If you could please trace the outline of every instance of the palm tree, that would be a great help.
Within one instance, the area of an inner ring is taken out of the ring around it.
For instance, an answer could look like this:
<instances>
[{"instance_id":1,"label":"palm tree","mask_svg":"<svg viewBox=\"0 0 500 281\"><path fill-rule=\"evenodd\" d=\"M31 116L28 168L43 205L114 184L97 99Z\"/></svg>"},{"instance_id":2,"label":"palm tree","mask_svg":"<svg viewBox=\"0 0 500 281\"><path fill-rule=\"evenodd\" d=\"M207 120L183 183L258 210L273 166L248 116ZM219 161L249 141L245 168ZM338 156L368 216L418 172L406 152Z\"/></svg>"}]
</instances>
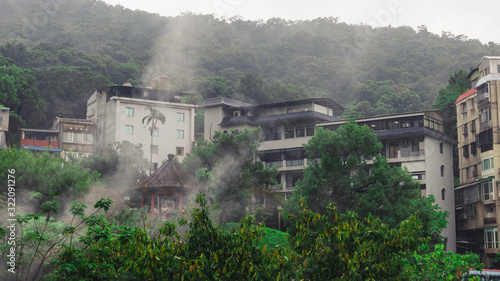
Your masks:
<instances>
[{"instance_id":1,"label":"palm tree","mask_svg":"<svg viewBox=\"0 0 500 281\"><path fill-rule=\"evenodd\" d=\"M147 106L147 108L145 108L150 110L150 114L144 117L142 121L143 125L144 124L146 120L148 122L145 124L149 125L149 123L151 123L150 132L151 137L150 154L150 165L149 170L150 168L150 173L149 173L151 176L152 156L153 135L153 132L157 129L156 125L159 120L163 125L166 121L166 119L163 113L151 106Z\"/></svg>"}]
</instances>

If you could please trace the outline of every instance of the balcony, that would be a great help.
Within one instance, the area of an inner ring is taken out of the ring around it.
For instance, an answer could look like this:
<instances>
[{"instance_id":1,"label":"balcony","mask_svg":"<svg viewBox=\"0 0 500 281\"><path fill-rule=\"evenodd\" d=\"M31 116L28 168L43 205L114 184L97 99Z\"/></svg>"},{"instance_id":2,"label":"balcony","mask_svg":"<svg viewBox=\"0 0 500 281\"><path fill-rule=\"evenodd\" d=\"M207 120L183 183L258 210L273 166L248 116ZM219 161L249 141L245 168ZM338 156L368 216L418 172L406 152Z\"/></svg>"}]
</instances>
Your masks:
<instances>
[{"instance_id":1,"label":"balcony","mask_svg":"<svg viewBox=\"0 0 500 281\"><path fill-rule=\"evenodd\" d=\"M485 225L490 224L496 224L496 217L487 217L489 218L484 218L484 223Z\"/></svg>"},{"instance_id":2,"label":"balcony","mask_svg":"<svg viewBox=\"0 0 500 281\"><path fill-rule=\"evenodd\" d=\"M21 145L27 146L42 147L48 147L59 148L59 142L55 141L38 140L28 139L22 139L21 141Z\"/></svg>"}]
</instances>

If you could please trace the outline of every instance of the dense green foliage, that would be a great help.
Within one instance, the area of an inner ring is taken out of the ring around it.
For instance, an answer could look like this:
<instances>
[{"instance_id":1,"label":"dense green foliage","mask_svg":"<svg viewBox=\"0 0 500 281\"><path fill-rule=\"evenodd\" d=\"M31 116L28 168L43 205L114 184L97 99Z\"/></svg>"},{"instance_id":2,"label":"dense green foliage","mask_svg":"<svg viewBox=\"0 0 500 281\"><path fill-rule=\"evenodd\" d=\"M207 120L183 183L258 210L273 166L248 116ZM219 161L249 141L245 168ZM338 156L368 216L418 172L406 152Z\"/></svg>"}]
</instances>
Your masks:
<instances>
[{"instance_id":1,"label":"dense green foliage","mask_svg":"<svg viewBox=\"0 0 500 281\"><path fill-rule=\"evenodd\" d=\"M200 181L208 186L215 202L221 212L220 222L235 222L245 215L250 204L251 196L257 193L272 194L272 188L276 183L275 178L278 172L276 168L271 169L264 167L263 163L255 160L258 146L263 139L262 128L255 128L250 131L245 129L241 132L234 130L230 133L216 131L211 141L200 139L191 152L182 163L183 167L197 177Z\"/></svg>"},{"instance_id":2,"label":"dense green foliage","mask_svg":"<svg viewBox=\"0 0 500 281\"><path fill-rule=\"evenodd\" d=\"M13 148L0 151L0 170L5 171L9 169L15 169L15 186L17 190L19 208L31 206L32 207L39 207L28 202L28 193L33 192L38 193L43 196L48 200L55 200L74 199L83 195L86 191L90 184L95 183L98 177L98 174L82 167L74 162L66 162L61 157L46 152L42 153L35 153L29 150L20 150ZM0 179L6 184L8 175L6 172L0 173ZM8 189L3 189L0 194L5 195ZM7 204L2 204L2 206L7 206Z\"/></svg>"},{"instance_id":3,"label":"dense green foliage","mask_svg":"<svg viewBox=\"0 0 500 281\"><path fill-rule=\"evenodd\" d=\"M329 202L335 202L340 212L353 211L364 218L372 215L379 218L389 226L394 227L412 215L418 213L419 218L423 223L425 233L437 241L441 240L439 232L446 226L446 213L439 211L439 207L433 205L433 197L421 197L419 183L414 181L405 170L399 167L391 167L384 156L378 155L382 149L382 145L378 140L372 129L367 126L360 126L354 120L350 120L334 131L320 127L316 129L315 135L304 145L309 159L320 159L319 163L304 168L304 179L297 183L291 200L287 201L287 209L291 210L299 197L305 199L311 209L323 214L327 211L326 207ZM366 161L372 162L369 168Z\"/></svg>"},{"instance_id":4,"label":"dense green foliage","mask_svg":"<svg viewBox=\"0 0 500 281\"><path fill-rule=\"evenodd\" d=\"M292 280L445 280L463 280L470 268L481 268L476 255L463 256L442 252L442 246L437 246L435 251L429 251L428 239L422 235L421 224L415 215L409 218L393 229L374 217L359 219L355 213L340 214L335 206L330 204L325 215L311 211L302 200L295 216L290 214L291 220L298 225L298 232L289 238L285 245L272 249L265 240L266 235L262 224L257 224L252 216L246 215L236 227L229 230L216 227L209 218L210 208L204 195L198 194L196 201L197 207L192 210L189 220L179 219L177 224L163 223L157 232L151 232L148 226L140 227L119 226L109 222L105 215L109 211L112 201L101 198L94 206L94 211L87 216L85 204L74 202L69 209L72 220L54 221L50 216L58 212L59 206L54 202L44 202L41 213L45 217L35 214L18 217L17 223L22 231L16 240L18 261L16 274L4 275L3 279L22 280L36 280L42 276L46 280ZM184 235L180 235L181 228L188 228ZM2 251L9 249L1 246Z\"/></svg>"}]
</instances>

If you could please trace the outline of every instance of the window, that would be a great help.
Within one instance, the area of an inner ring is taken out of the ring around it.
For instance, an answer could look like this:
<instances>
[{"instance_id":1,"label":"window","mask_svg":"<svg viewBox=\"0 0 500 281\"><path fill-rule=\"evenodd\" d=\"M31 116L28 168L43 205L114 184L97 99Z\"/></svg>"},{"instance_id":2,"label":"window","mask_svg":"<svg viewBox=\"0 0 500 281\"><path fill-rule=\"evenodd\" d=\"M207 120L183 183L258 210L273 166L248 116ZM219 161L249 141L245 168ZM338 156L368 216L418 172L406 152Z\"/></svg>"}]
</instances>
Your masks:
<instances>
[{"instance_id":1,"label":"window","mask_svg":"<svg viewBox=\"0 0 500 281\"><path fill-rule=\"evenodd\" d=\"M91 133L76 132L66 131L67 132L63 132L63 142L81 143L84 144L93 144L93 134Z\"/></svg>"},{"instance_id":2,"label":"window","mask_svg":"<svg viewBox=\"0 0 500 281\"><path fill-rule=\"evenodd\" d=\"M487 249L494 249L498 248L498 234L497 227L493 227L491 228L485 228L484 231L484 248Z\"/></svg>"},{"instance_id":3,"label":"window","mask_svg":"<svg viewBox=\"0 0 500 281\"><path fill-rule=\"evenodd\" d=\"M285 131L285 138L294 138L294 136L295 128L286 128Z\"/></svg>"},{"instance_id":4,"label":"window","mask_svg":"<svg viewBox=\"0 0 500 281\"><path fill-rule=\"evenodd\" d=\"M153 161L151 169L152 171L156 171L158 168L158 163L154 162Z\"/></svg>"},{"instance_id":5,"label":"window","mask_svg":"<svg viewBox=\"0 0 500 281\"><path fill-rule=\"evenodd\" d=\"M306 129L307 136L314 136L315 128L315 126L307 126Z\"/></svg>"},{"instance_id":6,"label":"window","mask_svg":"<svg viewBox=\"0 0 500 281\"><path fill-rule=\"evenodd\" d=\"M467 113L467 104L468 103L464 102L461 104L462 112L460 112L464 115L468 114Z\"/></svg>"},{"instance_id":7,"label":"window","mask_svg":"<svg viewBox=\"0 0 500 281\"><path fill-rule=\"evenodd\" d=\"M445 166L443 165L441 165L440 170L441 177L444 177Z\"/></svg>"},{"instance_id":8,"label":"window","mask_svg":"<svg viewBox=\"0 0 500 281\"><path fill-rule=\"evenodd\" d=\"M297 181L303 179L303 173L287 173L286 176L286 187L293 187L296 185Z\"/></svg>"},{"instance_id":9,"label":"window","mask_svg":"<svg viewBox=\"0 0 500 281\"><path fill-rule=\"evenodd\" d=\"M475 121L472 121L470 124L470 132L472 133L476 131L476 125Z\"/></svg>"},{"instance_id":10,"label":"window","mask_svg":"<svg viewBox=\"0 0 500 281\"><path fill-rule=\"evenodd\" d=\"M463 149L463 157L468 158L469 156L469 145L464 145L462 149Z\"/></svg>"},{"instance_id":11,"label":"window","mask_svg":"<svg viewBox=\"0 0 500 281\"><path fill-rule=\"evenodd\" d=\"M480 112L480 123L484 123L490 120L491 120L491 112L490 107L489 107L482 109Z\"/></svg>"},{"instance_id":12,"label":"window","mask_svg":"<svg viewBox=\"0 0 500 281\"><path fill-rule=\"evenodd\" d=\"M300 166L304 164L305 152L306 151L302 148L297 148L299 149L290 149L285 151L285 154L286 166Z\"/></svg>"},{"instance_id":13,"label":"window","mask_svg":"<svg viewBox=\"0 0 500 281\"><path fill-rule=\"evenodd\" d=\"M468 167L466 167L465 172L465 177L466 179L470 177L470 168Z\"/></svg>"},{"instance_id":14,"label":"window","mask_svg":"<svg viewBox=\"0 0 500 281\"><path fill-rule=\"evenodd\" d=\"M176 120L180 122L184 122L185 118L183 117L185 117L184 113L177 112L176 116Z\"/></svg>"},{"instance_id":15,"label":"window","mask_svg":"<svg viewBox=\"0 0 500 281\"><path fill-rule=\"evenodd\" d=\"M441 191L442 200L445 200L446 189L444 188L442 188Z\"/></svg>"},{"instance_id":16,"label":"window","mask_svg":"<svg viewBox=\"0 0 500 281\"><path fill-rule=\"evenodd\" d=\"M440 142L440 148L439 149L441 154L443 154L444 148L444 143L442 142Z\"/></svg>"},{"instance_id":17,"label":"window","mask_svg":"<svg viewBox=\"0 0 500 281\"><path fill-rule=\"evenodd\" d=\"M419 152L419 141L417 140L413 141L412 142L412 152Z\"/></svg>"},{"instance_id":18,"label":"window","mask_svg":"<svg viewBox=\"0 0 500 281\"><path fill-rule=\"evenodd\" d=\"M184 148L182 147L176 147L176 155L181 156L185 155L184 154Z\"/></svg>"},{"instance_id":19,"label":"window","mask_svg":"<svg viewBox=\"0 0 500 281\"><path fill-rule=\"evenodd\" d=\"M265 166L268 167L273 167L277 166L278 167L282 167L283 165L282 156L282 152L279 150L272 150L270 151L266 151L260 155L261 161L265 162Z\"/></svg>"},{"instance_id":20,"label":"window","mask_svg":"<svg viewBox=\"0 0 500 281\"><path fill-rule=\"evenodd\" d=\"M184 139L184 130L176 130L176 138L180 139Z\"/></svg>"},{"instance_id":21,"label":"window","mask_svg":"<svg viewBox=\"0 0 500 281\"><path fill-rule=\"evenodd\" d=\"M468 134L468 128L467 124L466 124L462 126L462 134L465 136L469 135Z\"/></svg>"},{"instance_id":22,"label":"window","mask_svg":"<svg viewBox=\"0 0 500 281\"><path fill-rule=\"evenodd\" d=\"M158 149L159 151L158 145L151 145L151 153L154 154L158 154Z\"/></svg>"},{"instance_id":23,"label":"window","mask_svg":"<svg viewBox=\"0 0 500 281\"><path fill-rule=\"evenodd\" d=\"M154 137L158 137L159 135L159 128L152 128L152 136Z\"/></svg>"},{"instance_id":24,"label":"window","mask_svg":"<svg viewBox=\"0 0 500 281\"><path fill-rule=\"evenodd\" d=\"M493 184L492 180L488 180L481 183L481 198L483 201L488 200L493 200Z\"/></svg>"},{"instance_id":25,"label":"window","mask_svg":"<svg viewBox=\"0 0 500 281\"><path fill-rule=\"evenodd\" d=\"M488 170L493 168L493 158L489 158L487 159L483 159L482 162L482 169L483 171Z\"/></svg>"},{"instance_id":26,"label":"window","mask_svg":"<svg viewBox=\"0 0 500 281\"><path fill-rule=\"evenodd\" d=\"M472 155L476 155L477 153L477 147L476 142L472 142L470 145L470 152Z\"/></svg>"},{"instance_id":27,"label":"window","mask_svg":"<svg viewBox=\"0 0 500 281\"><path fill-rule=\"evenodd\" d=\"M134 115L134 108L128 107L126 107L125 110L125 116L129 117L133 117Z\"/></svg>"},{"instance_id":28,"label":"window","mask_svg":"<svg viewBox=\"0 0 500 281\"><path fill-rule=\"evenodd\" d=\"M125 134L131 134L129 135L133 134L133 126L131 125L125 125Z\"/></svg>"},{"instance_id":29,"label":"window","mask_svg":"<svg viewBox=\"0 0 500 281\"><path fill-rule=\"evenodd\" d=\"M296 130L296 137L304 137L305 135L304 127L297 127Z\"/></svg>"}]
</instances>

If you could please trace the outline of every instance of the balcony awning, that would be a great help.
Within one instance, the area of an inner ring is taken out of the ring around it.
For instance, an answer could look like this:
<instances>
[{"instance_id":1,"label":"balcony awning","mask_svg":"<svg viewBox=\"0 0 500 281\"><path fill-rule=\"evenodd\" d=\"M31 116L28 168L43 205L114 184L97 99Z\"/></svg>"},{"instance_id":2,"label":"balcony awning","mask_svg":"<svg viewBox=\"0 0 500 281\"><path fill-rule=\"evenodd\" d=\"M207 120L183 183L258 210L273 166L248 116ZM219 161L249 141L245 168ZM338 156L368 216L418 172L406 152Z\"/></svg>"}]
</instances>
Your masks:
<instances>
[{"instance_id":1,"label":"balcony awning","mask_svg":"<svg viewBox=\"0 0 500 281\"><path fill-rule=\"evenodd\" d=\"M37 147L33 146L23 145L22 148L24 149L28 149L38 151L45 151L56 152L60 152L63 151L59 148L45 147Z\"/></svg>"},{"instance_id":2,"label":"balcony awning","mask_svg":"<svg viewBox=\"0 0 500 281\"><path fill-rule=\"evenodd\" d=\"M496 80L500 80L500 73L492 73L494 74L489 74L482 78L477 82L476 87L477 88L483 84L489 81Z\"/></svg>"}]
</instances>

